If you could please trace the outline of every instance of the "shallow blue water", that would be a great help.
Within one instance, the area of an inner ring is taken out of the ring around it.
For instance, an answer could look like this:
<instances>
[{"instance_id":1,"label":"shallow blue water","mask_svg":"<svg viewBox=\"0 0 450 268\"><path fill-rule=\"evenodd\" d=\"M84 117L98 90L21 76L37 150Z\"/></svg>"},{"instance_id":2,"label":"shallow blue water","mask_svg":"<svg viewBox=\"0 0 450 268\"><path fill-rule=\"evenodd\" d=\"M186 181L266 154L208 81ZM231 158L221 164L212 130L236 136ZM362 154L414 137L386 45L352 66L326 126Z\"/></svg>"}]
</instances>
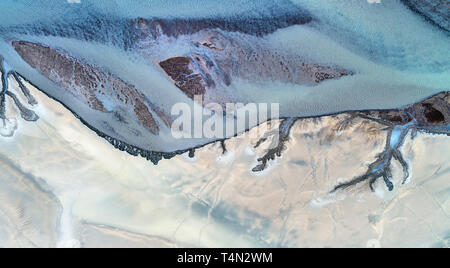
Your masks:
<instances>
[{"instance_id":1,"label":"shallow blue water","mask_svg":"<svg viewBox=\"0 0 450 268\"><path fill-rule=\"evenodd\" d=\"M397 108L423 99L438 92L450 89L450 37L425 21L397 1L385 1L374 6L364 1L306 0L258 1L229 1L207 0L184 1L178 0L167 1L81 0L79 4L65 1L7 0L0 2L0 53L12 67L43 91L60 101L95 126L94 116L83 106L23 61L10 44L10 40L22 40L39 43L64 50L74 57L112 73L131 84L161 107L169 108L174 102L189 101L177 88L167 80L153 62L138 52L135 46L140 36L129 19L146 18L205 18L223 20L225 32L234 30L237 24L249 34L255 26L247 22L256 18L262 31L269 35L255 41L255 46L267 44L270 53L290 53L307 57L313 61L326 61L326 65L335 65L352 71L355 75L325 82L313 87L295 85L273 81L261 84L234 79L232 86L236 89L233 93L239 102L270 103L279 103L282 117L307 117L353 110ZM311 17L311 22L274 31L269 31L278 18L288 14ZM166 53L156 60L191 53L188 43L180 43L178 47L169 42L161 42L158 53ZM164 141L143 137L131 145L165 151ZM108 135L122 132L119 126ZM181 142L173 148L185 147L185 143ZM106 107L113 109L109 102L105 100ZM99 116L103 122L112 120ZM393 133L394 145L398 134ZM155 50L148 50L149 55Z\"/></svg>"}]
</instances>

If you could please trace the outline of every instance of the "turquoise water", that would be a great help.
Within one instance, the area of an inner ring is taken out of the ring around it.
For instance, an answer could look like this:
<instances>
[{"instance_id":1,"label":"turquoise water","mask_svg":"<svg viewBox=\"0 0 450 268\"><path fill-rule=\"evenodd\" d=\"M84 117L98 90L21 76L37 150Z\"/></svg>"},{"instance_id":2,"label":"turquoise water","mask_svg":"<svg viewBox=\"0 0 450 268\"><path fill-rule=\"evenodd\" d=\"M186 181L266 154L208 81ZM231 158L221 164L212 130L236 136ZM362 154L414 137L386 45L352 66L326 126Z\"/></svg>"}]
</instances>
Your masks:
<instances>
[{"instance_id":1,"label":"turquoise water","mask_svg":"<svg viewBox=\"0 0 450 268\"><path fill-rule=\"evenodd\" d=\"M9 44L10 40L25 40L61 49L73 56L109 72L132 84L162 110L170 111L170 107L177 102L191 102L162 73L154 63L169 57L189 54L196 49L188 37L158 41L157 45L144 51L137 49L140 36L129 20L140 18L209 18L220 19L225 23L238 23L242 27L250 26L247 20L256 19L266 22L257 27L270 28L276 17L292 14L311 17L311 22L278 30L264 37L252 38L237 33L229 34L239 42L266 48L269 53L274 53L304 57L313 62L339 66L353 72L352 76L324 82L316 86L303 86L274 81L257 83L234 77L230 88L217 89L217 94L228 93L241 103L279 103L282 117L305 117L336 113L349 110L382 109L395 108L416 102L436 93L449 90L450 80L450 38L448 34L435 27L397 1L384 1L380 4L370 4L366 1L305 0L279 1L275 4L268 0L254 1L218 1L214 0L168 1L82 0L78 3L70 3L64 0L44 1L7 0L0 2L0 53L11 67L43 91L63 103L95 127L109 121L113 125L112 118L99 114L94 114L23 61ZM114 126L111 131L103 130L107 135L124 138L133 145L159 151L181 149L205 143L211 140L187 141L173 140L169 138L170 129L161 129L165 137L142 136L137 139L124 134L121 126ZM227 37L226 26L223 32Z\"/></svg>"}]
</instances>

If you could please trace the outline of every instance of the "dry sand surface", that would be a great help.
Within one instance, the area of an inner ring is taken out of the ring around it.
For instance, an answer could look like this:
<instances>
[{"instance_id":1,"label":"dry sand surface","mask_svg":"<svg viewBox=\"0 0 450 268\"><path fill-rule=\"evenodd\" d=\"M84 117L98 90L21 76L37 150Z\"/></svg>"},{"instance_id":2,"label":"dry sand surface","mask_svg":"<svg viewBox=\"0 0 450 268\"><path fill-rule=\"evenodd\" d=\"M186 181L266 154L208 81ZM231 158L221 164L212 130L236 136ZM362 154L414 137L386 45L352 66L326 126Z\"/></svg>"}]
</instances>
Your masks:
<instances>
[{"instance_id":1,"label":"dry sand surface","mask_svg":"<svg viewBox=\"0 0 450 268\"><path fill-rule=\"evenodd\" d=\"M398 162L392 162L395 190L389 193L381 179L375 186L375 192L371 192L367 183L330 194L334 186L363 173L384 147L386 134L380 125L363 121L344 131L335 131L336 117L324 117L320 120L307 119L297 122L292 131L290 140L282 157L270 162L266 171L256 174L251 171L264 151L252 149L257 139L243 136L226 141L228 152L223 155L220 144L212 144L196 151L195 158L182 155L155 166L143 158L131 156L116 149L87 128L66 109L36 90L32 89L39 103L35 110L40 117L36 124L17 119L18 128L13 138L0 138L0 247L238 247L448 247L450 242L449 198L450 186L450 139L444 136L419 134L413 141L409 135L402 148L403 154L409 163L411 176L406 184L401 185L402 169ZM274 128L279 123L270 122Z\"/></svg>"}]
</instances>

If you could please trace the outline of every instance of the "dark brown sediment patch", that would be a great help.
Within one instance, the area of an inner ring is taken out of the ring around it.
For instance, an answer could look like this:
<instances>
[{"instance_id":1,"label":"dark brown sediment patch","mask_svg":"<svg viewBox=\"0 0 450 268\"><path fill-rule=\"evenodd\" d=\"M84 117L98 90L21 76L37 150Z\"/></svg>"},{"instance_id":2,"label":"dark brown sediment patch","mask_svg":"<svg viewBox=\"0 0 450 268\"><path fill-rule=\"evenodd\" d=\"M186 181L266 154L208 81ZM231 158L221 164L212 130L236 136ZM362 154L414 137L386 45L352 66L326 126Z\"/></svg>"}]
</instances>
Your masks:
<instances>
[{"instance_id":1,"label":"dark brown sediment patch","mask_svg":"<svg viewBox=\"0 0 450 268\"><path fill-rule=\"evenodd\" d=\"M189 98L193 99L195 95L203 95L205 94L208 83L204 78L200 72L196 72L194 65L191 59L187 57L174 57L158 63L160 66L169 77L173 80L174 84L186 94Z\"/></svg>"},{"instance_id":2,"label":"dark brown sediment patch","mask_svg":"<svg viewBox=\"0 0 450 268\"><path fill-rule=\"evenodd\" d=\"M414 112L418 121L420 125L425 126L433 126L450 125L450 103L449 92L439 94L420 103L414 105Z\"/></svg>"},{"instance_id":3,"label":"dark brown sediment patch","mask_svg":"<svg viewBox=\"0 0 450 268\"><path fill-rule=\"evenodd\" d=\"M131 106L136 115L136 119L154 135L159 134L159 127L148 107L145 103L148 103L144 95L137 90L133 85L129 84L112 74L105 72L98 68L69 56L67 53L39 44L21 41L13 41L12 44L19 55L33 68L67 92L88 105L92 109L106 113L112 112L105 107L104 101L125 106Z\"/></svg>"},{"instance_id":4,"label":"dark brown sediment patch","mask_svg":"<svg viewBox=\"0 0 450 268\"><path fill-rule=\"evenodd\" d=\"M134 111L138 119L141 123L144 126L153 133L155 134L159 133L159 128L154 119L147 106L138 99L135 99Z\"/></svg>"},{"instance_id":5,"label":"dark brown sediment patch","mask_svg":"<svg viewBox=\"0 0 450 268\"><path fill-rule=\"evenodd\" d=\"M450 124L450 103L449 92L441 92L422 101L402 108L389 110L380 110L362 111L358 113L368 116L373 119L378 120L380 123L393 126L406 124L414 120L418 126L430 127L433 126L444 126Z\"/></svg>"},{"instance_id":6,"label":"dark brown sediment patch","mask_svg":"<svg viewBox=\"0 0 450 268\"><path fill-rule=\"evenodd\" d=\"M230 32L237 32L257 36L263 36L274 32L279 29L288 27L294 25L300 25L309 23L314 19L306 11L295 10L291 13L281 12L268 17L245 17L215 18L176 18L172 19L154 18L137 18L131 22L135 27L143 32L156 38L160 35L175 36L192 34L203 30L214 29L218 29Z\"/></svg>"},{"instance_id":7,"label":"dark brown sediment patch","mask_svg":"<svg viewBox=\"0 0 450 268\"><path fill-rule=\"evenodd\" d=\"M92 109L104 112L108 111L104 107L102 102L96 97L95 92L98 87L97 81L94 76L95 71L91 66L87 65L83 66L80 62L56 50L46 46L29 42L19 41L13 41L12 44L16 51L22 58L26 62L44 76L57 84L74 96L83 101Z\"/></svg>"},{"instance_id":8,"label":"dark brown sediment patch","mask_svg":"<svg viewBox=\"0 0 450 268\"><path fill-rule=\"evenodd\" d=\"M206 83L210 86L224 87L229 86L234 78L241 78L252 82L277 81L293 84L301 85L314 86L328 80L338 79L347 76L354 75L353 71L337 66L316 63L312 60L304 57L293 54L288 51L276 50L264 38L251 36L243 34L213 30L207 30L192 36L192 41L198 49L195 53L191 53L184 55L194 61L196 68L201 72ZM149 48L143 47L144 51Z\"/></svg>"}]
</instances>

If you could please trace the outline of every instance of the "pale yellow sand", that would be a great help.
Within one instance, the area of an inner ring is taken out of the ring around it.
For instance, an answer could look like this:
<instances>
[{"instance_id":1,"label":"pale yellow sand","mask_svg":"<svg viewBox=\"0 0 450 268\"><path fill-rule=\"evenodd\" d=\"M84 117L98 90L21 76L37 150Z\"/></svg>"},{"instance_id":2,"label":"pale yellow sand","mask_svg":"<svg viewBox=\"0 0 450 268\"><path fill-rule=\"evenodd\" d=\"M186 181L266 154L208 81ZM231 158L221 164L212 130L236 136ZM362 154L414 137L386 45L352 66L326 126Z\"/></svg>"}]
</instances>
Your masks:
<instances>
[{"instance_id":1,"label":"pale yellow sand","mask_svg":"<svg viewBox=\"0 0 450 268\"><path fill-rule=\"evenodd\" d=\"M412 177L407 185L400 185L401 167L394 162L395 191L388 193L382 182L376 184L376 193L371 193L366 183L330 196L329 191L341 180L347 180L364 172L366 167L383 148L385 140L384 132L375 125L359 125L338 134L331 130L336 121L333 117L325 117L319 124L306 120L296 125L286 151L282 157L269 164L269 169L258 176L250 171L263 151L250 149L257 139L236 138L227 142L229 153L222 156L219 144L211 145L197 151L195 160L180 156L155 166L146 160L118 151L83 125L65 109L36 90L32 90L40 104L35 110L41 118L37 123L28 123L18 119L18 129L14 138L0 138L0 222L8 223L0 225L0 246L44 247L51 246L91 246L168 247L181 246L222 247L248 247L271 246L294 247L364 247L368 246L447 247L449 242L450 138L420 134L412 142L409 137L403 148L404 156L410 161Z\"/></svg>"}]
</instances>

